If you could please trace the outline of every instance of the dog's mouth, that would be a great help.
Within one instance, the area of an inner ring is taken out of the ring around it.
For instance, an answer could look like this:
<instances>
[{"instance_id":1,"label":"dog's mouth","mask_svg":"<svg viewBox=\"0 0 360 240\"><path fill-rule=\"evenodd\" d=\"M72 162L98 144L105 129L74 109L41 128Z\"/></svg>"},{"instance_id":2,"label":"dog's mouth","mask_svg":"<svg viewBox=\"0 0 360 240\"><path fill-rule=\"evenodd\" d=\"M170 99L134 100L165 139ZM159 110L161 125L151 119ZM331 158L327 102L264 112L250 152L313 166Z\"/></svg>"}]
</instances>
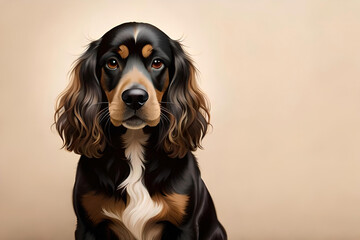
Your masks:
<instances>
[{"instance_id":1,"label":"dog's mouth","mask_svg":"<svg viewBox=\"0 0 360 240\"><path fill-rule=\"evenodd\" d=\"M116 111L111 111L111 108L110 110L110 120L112 124L116 127L118 127L122 124L125 128L132 129L141 129L145 127L147 125L153 127L157 125L160 121L160 115L153 119L152 118L148 118L147 115L142 112L134 111L130 112L126 112L122 114L120 114ZM122 117L120 116L123 115Z\"/></svg>"},{"instance_id":2,"label":"dog's mouth","mask_svg":"<svg viewBox=\"0 0 360 240\"><path fill-rule=\"evenodd\" d=\"M123 126L129 129L140 129L146 126L146 122L142 119L136 115L131 116L133 117L128 118L122 122Z\"/></svg>"}]
</instances>

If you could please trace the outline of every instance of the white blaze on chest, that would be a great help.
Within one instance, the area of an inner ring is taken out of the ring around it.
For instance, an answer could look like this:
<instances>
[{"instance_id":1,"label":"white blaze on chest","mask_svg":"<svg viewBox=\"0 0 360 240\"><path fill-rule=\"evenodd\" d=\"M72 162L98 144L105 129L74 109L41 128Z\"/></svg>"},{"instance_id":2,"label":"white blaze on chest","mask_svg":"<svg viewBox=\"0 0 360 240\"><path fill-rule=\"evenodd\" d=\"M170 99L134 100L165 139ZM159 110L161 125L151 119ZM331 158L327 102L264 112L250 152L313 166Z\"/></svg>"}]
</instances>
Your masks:
<instances>
[{"instance_id":1,"label":"white blaze on chest","mask_svg":"<svg viewBox=\"0 0 360 240\"><path fill-rule=\"evenodd\" d=\"M129 197L127 205L121 216L116 215L116 218L120 220L135 237L136 239L141 240L145 224L152 218L161 212L162 206L154 202L151 198L147 190L142 181L143 177L145 159L144 158L144 146L149 137L144 134L142 130L134 130L128 129L123 138L125 149L125 157L129 160L130 170L130 174L118 187L118 189L125 188ZM114 213L110 213L103 209L105 215L114 218Z\"/></svg>"}]
</instances>

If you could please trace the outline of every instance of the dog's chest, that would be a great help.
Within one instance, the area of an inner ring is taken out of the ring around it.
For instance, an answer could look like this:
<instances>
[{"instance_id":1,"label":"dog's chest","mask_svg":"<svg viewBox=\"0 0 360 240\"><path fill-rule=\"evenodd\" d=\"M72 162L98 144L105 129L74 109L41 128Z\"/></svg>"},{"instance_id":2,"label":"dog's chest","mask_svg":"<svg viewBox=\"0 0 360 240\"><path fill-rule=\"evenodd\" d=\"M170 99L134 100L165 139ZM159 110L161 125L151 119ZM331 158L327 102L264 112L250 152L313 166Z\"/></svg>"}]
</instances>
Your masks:
<instances>
[{"instance_id":1,"label":"dog's chest","mask_svg":"<svg viewBox=\"0 0 360 240\"><path fill-rule=\"evenodd\" d=\"M130 168L130 172L128 176L118 187L118 189L126 189L128 197L128 202L122 213L110 211L103 207L103 211L105 215L111 218L116 219L129 230L136 239L146 239L144 235L145 228L149 224L149 220L155 217L162 211L163 207L160 202L154 202L142 181L144 173L144 146L148 138L141 130L132 130L128 129L123 138L125 149L125 155L129 162Z\"/></svg>"},{"instance_id":2,"label":"dog's chest","mask_svg":"<svg viewBox=\"0 0 360 240\"><path fill-rule=\"evenodd\" d=\"M93 224L97 225L105 220L110 222L109 227L120 239L136 240L160 239L164 225L160 223L166 221L176 226L181 225L183 219L186 214L186 209L190 199L188 195L173 192L163 193L158 192L150 195L143 182L145 157L144 156L144 146L148 138L142 131L128 130L123 137L125 149L125 154L130 168L130 172L126 179L118 186L118 191L125 190L127 194L127 199L126 203L120 199L92 191L82 196L82 204Z\"/></svg>"}]
</instances>

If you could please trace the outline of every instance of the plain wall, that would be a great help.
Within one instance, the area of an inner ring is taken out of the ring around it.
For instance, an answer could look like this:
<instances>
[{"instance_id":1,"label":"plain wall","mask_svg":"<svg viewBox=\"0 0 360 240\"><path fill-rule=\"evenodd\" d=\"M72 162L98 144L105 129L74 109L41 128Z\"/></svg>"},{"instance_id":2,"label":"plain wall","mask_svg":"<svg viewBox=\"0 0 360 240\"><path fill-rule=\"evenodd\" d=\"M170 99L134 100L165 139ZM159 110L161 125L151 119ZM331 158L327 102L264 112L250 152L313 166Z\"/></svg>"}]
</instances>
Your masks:
<instances>
[{"instance_id":1,"label":"plain wall","mask_svg":"<svg viewBox=\"0 0 360 240\"><path fill-rule=\"evenodd\" d=\"M99 38L112 27L127 21L151 22L175 39L182 38L200 71L200 85L211 101L213 130L204 138L204 149L196 152L204 179L214 199L218 215L232 240L331 239L360 239L360 8L360 1L214 1L1 1L0 6L0 232L0 239L72 239L75 226L75 216L72 209L71 196L78 156L61 149L61 139L51 127L56 98L69 82L68 73L74 60L82 53L89 42Z\"/></svg>"}]
</instances>

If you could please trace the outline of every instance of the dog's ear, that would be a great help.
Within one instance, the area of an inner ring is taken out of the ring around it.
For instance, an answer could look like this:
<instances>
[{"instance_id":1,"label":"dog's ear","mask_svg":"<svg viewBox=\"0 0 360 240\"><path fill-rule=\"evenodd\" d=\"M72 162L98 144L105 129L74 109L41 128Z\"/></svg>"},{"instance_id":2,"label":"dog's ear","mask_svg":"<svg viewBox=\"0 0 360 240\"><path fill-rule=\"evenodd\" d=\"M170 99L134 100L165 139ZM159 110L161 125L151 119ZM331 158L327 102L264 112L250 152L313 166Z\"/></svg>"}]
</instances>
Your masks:
<instances>
[{"instance_id":1,"label":"dog's ear","mask_svg":"<svg viewBox=\"0 0 360 240\"><path fill-rule=\"evenodd\" d=\"M210 118L208 102L205 96L199 88L196 81L196 70L190 58L182 48L181 44L177 41L171 40L171 46L173 54L173 64L170 68L170 84L167 92L166 107L169 112L168 117L170 121L169 125L161 128L160 138L161 136L163 145L165 151L168 152L170 157L184 157L188 151L193 151L201 147L201 141L206 133Z\"/></svg>"},{"instance_id":2,"label":"dog's ear","mask_svg":"<svg viewBox=\"0 0 360 240\"><path fill-rule=\"evenodd\" d=\"M57 131L58 131L64 143L63 147L70 151L90 157L100 157L101 153L105 146L105 139L104 134L98 120L98 116L100 109L99 103L102 99L102 93L96 73L97 50L100 40L98 40L91 43L85 53L77 60L71 73L71 82L65 91L59 96L54 117Z\"/></svg>"}]
</instances>

